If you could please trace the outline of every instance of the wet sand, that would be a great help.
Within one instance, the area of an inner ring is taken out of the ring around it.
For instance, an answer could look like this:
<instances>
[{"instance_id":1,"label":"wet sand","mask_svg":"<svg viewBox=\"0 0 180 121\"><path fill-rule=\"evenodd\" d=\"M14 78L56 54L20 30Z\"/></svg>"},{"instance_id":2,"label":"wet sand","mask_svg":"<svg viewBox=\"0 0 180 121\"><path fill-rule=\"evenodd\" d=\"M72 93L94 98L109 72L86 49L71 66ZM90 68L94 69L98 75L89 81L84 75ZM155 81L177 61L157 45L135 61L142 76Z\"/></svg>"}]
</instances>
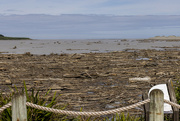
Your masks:
<instances>
[{"instance_id":1,"label":"wet sand","mask_svg":"<svg viewBox=\"0 0 180 121\"><path fill-rule=\"evenodd\" d=\"M159 40L151 39L143 39L135 40L137 39L132 40L124 39L116 39L104 40L100 39L98 40L0 40L0 52L6 54L4 53L15 54L23 54L27 52L34 54L42 55L43 54L52 54L50 53L58 54L67 53L71 54L76 53L85 53L96 52L100 53L118 51L122 51L132 49L151 49L162 50L170 48L176 49L180 49L180 38L175 41L165 40L163 41L162 39L158 41Z\"/></svg>"}]
</instances>

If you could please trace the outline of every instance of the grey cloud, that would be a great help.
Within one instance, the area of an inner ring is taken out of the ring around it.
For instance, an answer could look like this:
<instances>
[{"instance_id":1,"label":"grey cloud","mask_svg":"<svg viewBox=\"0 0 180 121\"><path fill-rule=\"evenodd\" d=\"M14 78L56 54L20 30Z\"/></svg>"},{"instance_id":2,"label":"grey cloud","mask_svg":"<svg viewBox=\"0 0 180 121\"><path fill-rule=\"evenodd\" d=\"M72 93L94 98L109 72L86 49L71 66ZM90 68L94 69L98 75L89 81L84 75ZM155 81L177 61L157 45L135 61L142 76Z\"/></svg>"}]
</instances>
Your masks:
<instances>
[{"instance_id":1,"label":"grey cloud","mask_svg":"<svg viewBox=\"0 0 180 121\"><path fill-rule=\"evenodd\" d=\"M22 11L14 9L8 9L4 11L11 12L22 12Z\"/></svg>"},{"instance_id":2,"label":"grey cloud","mask_svg":"<svg viewBox=\"0 0 180 121\"><path fill-rule=\"evenodd\" d=\"M91 15L71 14L67 14L55 16L51 15L37 14L38 15L32 14L28 15L18 15L0 16L0 22L1 30L2 34L17 36L26 36L36 38L50 38L54 39L63 38L70 39L87 38L91 39L92 38L110 38L117 37L122 38L120 37L140 38L140 35L143 35L142 37L157 36L155 35L166 33L166 28L170 34L174 32L176 35L177 31L179 25L180 27L180 16L171 16L167 15L162 16L158 15L152 16L124 16L102 15ZM135 35L134 33L142 32L142 34ZM142 31L146 31L145 36ZM159 30L163 30L162 32Z\"/></svg>"}]
</instances>

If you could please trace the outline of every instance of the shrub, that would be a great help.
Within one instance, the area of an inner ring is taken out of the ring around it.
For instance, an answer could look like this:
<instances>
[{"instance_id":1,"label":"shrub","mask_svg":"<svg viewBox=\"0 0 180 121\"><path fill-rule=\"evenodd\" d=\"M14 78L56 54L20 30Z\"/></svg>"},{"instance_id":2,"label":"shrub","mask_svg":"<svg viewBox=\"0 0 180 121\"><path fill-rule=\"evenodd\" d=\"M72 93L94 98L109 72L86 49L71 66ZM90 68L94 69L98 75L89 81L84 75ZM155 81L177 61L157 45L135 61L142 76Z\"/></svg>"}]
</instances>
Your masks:
<instances>
[{"instance_id":1,"label":"shrub","mask_svg":"<svg viewBox=\"0 0 180 121\"><path fill-rule=\"evenodd\" d=\"M95 120L102 121L141 121L145 120L141 117L130 116L129 114L127 115L123 114L125 113L117 114L111 118L105 117L106 118L98 117L87 117L81 116L73 117L57 114L52 113L50 112L44 111L29 107L27 107L27 117L28 121L97 121ZM22 91L26 94L27 102L30 102L34 104L40 105L46 107L59 109L63 110L67 106L63 106L61 109L60 106L56 106L57 102L57 99L56 92L55 92L51 101L50 102L46 101L45 97L48 95L51 90L48 90L43 97L45 98L41 98L39 95L39 91L35 92L34 88L33 90L32 88L31 93L28 93L27 88L25 82L24 83L24 88ZM12 113L10 108L5 109L0 115L0 121L11 121L12 119ZM1 107L10 102L11 100L12 95L13 97L14 92L12 92L4 96L1 92L0 95L0 107ZM15 86L17 92L18 91L16 87ZM82 110L83 109L79 110L82 111Z\"/></svg>"},{"instance_id":2,"label":"shrub","mask_svg":"<svg viewBox=\"0 0 180 121\"><path fill-rule=\"evenodd\" d=\"M0 34L0 37L4 37L4 35Z\"/></svg>"},{"instance_id":3,"label":"shrub","mask_svg":"<svg viewBox=\"0 0 180 121\"><path fill-rule=\"evenodd\" d=\"M46 101L45 98L48 95L51 90L48 90L44 96L43 96L44 98L40 98L39 93L39 91L36 92L36 94L34 89L31 90L31 94L28 93L27 88L25 82L24 83L24 88L23 92L27 93L26 94L27 102L30 102L34 104L40 105L46 107L53 108L51 107L59 109L59 106L56 106L57 102L57 97L59 96L56 96L56 92L55 92L51 101L49 102ZM36 109L29 107L27 107L27 119L30 121L48 121L53 120L57 118L64 119L65 117L66 116L56 115L53 113ZM6 108L8 109L4 110L0 116L0 121L11 121L12 119L12 113L10 108ZM0 107L1 107L6 104L10 102L11 100L12 95L13 97L14 92L11 93L7 95L0 94ZM66 108L65 107L61 108L62 109ZM16 91L18 91L17 89L16 87Z\"/></svg>"}]
</instances>

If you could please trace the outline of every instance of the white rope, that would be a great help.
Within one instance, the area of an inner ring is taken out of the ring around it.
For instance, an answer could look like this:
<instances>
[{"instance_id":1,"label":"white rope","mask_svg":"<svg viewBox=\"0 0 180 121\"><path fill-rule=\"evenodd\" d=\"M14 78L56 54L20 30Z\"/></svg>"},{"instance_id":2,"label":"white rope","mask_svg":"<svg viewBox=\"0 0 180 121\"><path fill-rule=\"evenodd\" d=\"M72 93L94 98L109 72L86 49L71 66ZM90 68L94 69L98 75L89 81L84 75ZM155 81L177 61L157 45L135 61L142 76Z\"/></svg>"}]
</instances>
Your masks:
<instances>
[{"instance_id":1,"label":"white rope","mask_svg":"<svg viewBox=\"0 0 180 121\"><path fill-rule=\"evenodd\" d=\"M68 111L56 109L45 107L38 105L28 102L26 102L26 105L37 109L46 111L56 113L67 115L78 116L78 115L85 116L97 116L104 115L113 114L127 110L143 105L150 102L150 99L147 99L141 102L139 102L135 104L128 106L115 109L106 111L92 112L82 112ZM0 113L2 113L5 109L10 107L11 105L12 107L12 103L10 101L9 103L0 108ZM180 109L180 105L170 101L166 100L164 100L164 102L169 104Z\"/></svg>"},{"instance_id":2,"label":"white rope","mask_svg":"<svg viewBox=\"0 0 180 121\"><path fill-rule=\"evenodd\" d=\"M175 103L168 100L164 100L164 102L169 104L180 109L180 105Z\"/></svg>"},{"instance_id":3,"label":"white rope","mask_svg":"<svg viewBox=\"0 0 180 121\"><path fill-rule=\"evenodd\" d=\"M135 104L128 106L112 110L105 111L93 112L82 112L68 111L55 109L41 106L31 103L27 102L26 105L31 107L34 108L50 112L62 114L66 115L79 116L77 115L86 116L97 116L104 115L113 114L127 110L143 105L150 102L150 99L146 99L148 100L145 100L141 102L139 102Z\"/></svg>"},{"instance_id":4,"label":"white rope","mask_svg":"<svg viewBox=\"0 0 180 121\"><path fill-rule=\"evenodd\" d=\"M104 115L113 114L127 110L143 105L150 102L150 99L147 99L145 100L129 106L123 107L116 109L106 111L92 112L82 112L68 111L56 109L45 107L41 106L28 102L26 102L26 105L37 109L46 111L56 113L67 115L78 116L78 115L85 116L97 116ZM10 101L9 103L0 108L0 113L2 113L5 109L10 107L11 105L12 107L12 103ZM180 105L170 101L166 100L164 100L164 102L169 104L180 109Z\"/></svg>"},{"instance_id":5,"label":"white rope","mask_svg":"<svg viewBox=\"0 0 180 121\"><path fill-rule=\"evenodd\" d=\"M5 109L10 107L11 105L12 107L12 103L10 101L9 103L0 108L0 113L2 113Z\"/></svg>"}]
</instances>

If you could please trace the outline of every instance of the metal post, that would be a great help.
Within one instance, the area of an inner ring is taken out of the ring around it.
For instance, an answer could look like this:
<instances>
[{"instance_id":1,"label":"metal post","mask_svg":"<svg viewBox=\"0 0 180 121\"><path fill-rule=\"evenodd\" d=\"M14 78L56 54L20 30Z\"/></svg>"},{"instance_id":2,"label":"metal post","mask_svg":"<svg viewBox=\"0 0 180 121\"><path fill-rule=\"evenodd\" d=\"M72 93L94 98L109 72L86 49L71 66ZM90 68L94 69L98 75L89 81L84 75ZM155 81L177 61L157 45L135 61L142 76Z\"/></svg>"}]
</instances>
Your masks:
<instances>
[{"instance_id":1,"label":"metal post","mask_svg":"<svg viewBox=\"0 0 180 121\"><path fill-rule=\"evenodd\" d=\"M12 102L12 121L27 121L27 114L26 101L26 97L24 93L17 93L13 95Z\"/></svg>"},{"instance_id":2,"label":"metal post","mask_svg":"<svg viewBox=\"0 0 180 121\"><path fill-rule=\"evenodd\" d=\"M151 91L150 94L150 106L149 117L149 121L164 121L164 95L162 91L158 89L155 89Z\"/></svg>"}]
</instances>

